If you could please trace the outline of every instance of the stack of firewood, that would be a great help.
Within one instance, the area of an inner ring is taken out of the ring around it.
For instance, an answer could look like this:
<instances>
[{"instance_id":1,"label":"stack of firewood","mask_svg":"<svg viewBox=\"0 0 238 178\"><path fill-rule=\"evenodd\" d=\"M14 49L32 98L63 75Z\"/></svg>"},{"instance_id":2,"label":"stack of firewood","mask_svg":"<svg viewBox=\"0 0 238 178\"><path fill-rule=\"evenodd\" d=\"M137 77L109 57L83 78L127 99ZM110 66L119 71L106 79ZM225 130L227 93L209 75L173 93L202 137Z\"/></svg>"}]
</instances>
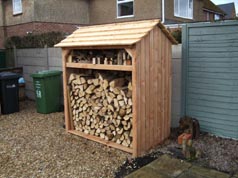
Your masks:
<instances>
[{"instance_id":1,"label":"stack of firewood","mask_svg":"<svg viewBox=\"0 0 238 178\"><path fill-rule=\"evenodd\" d=\"M97 136L108 141L112 141L127 147L132 147L132 84L130 75L123 75L125 76L103 73L96 73L91 75L81 74L76 74L72 73L69 77L69 89L71 113L75 130L80 131L86 134Z\"/></svg>"}]
</instances>

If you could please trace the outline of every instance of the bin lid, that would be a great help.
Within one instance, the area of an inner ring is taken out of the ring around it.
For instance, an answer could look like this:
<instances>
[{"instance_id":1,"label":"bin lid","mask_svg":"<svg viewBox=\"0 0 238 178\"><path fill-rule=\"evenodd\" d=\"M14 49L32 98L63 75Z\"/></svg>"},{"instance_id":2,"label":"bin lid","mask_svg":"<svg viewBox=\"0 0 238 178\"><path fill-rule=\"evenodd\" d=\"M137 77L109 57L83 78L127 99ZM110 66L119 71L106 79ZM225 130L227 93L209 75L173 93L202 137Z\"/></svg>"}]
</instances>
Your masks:
<instances>
[{"instance_id":1,"label":"bin lid","mask_svg":"<svg viewBox=\"0 0 238 178\"><path fill-rule=\"evenodd\" d=\"M16 73L8 72L1 72L0 75L0 80L12 79L16 79L20 78L20 75Z\"/></svg>"},{"instance_id":2,"label":"bin lid","mask_svg":"<svg viewBox=\"0 0 238 178\"><path fill-rule=\"evenodd\" d=\"M44 78L53 76L57 76L62 74L62 71L50 70L44 70L33 74L31 74L31 77L36 78Z\"/></svg>"}]
</instances>

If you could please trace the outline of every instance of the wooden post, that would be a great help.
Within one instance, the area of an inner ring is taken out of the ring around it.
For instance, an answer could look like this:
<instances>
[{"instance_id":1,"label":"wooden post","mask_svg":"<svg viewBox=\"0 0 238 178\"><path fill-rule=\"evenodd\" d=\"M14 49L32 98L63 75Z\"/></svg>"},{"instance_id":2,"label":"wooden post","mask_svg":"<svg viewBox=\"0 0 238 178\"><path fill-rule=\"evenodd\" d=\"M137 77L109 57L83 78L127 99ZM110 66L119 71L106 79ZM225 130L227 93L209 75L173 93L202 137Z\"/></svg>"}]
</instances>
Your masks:
<instances>
[{"instance_id":1,"label":"wooden post","mask_svg":"<svg viewBox=\"0 0 238 178\"><path fill-rule=\"evenodd\" d=\"M65 117L65 121L66 131L72 130L71 129L71 124L70 119L71 119L70 117L68 108L69 104L67 98L67 74L66 65L67 59L70 53L70 50L64 49L62 49L62 60L63 76L63 86L64 102L64 107Z\"/></svg>"}]
</instances>

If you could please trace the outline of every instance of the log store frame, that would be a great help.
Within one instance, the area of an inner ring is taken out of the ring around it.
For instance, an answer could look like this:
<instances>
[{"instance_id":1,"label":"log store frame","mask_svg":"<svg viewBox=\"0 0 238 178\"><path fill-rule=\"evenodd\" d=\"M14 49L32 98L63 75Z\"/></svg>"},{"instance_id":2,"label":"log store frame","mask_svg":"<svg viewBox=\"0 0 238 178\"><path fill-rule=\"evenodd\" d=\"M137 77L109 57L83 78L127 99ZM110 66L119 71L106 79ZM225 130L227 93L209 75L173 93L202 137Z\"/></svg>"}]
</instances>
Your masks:
<instances>
[{"instance_id":1,"label":"log store frame","mask_svg":"<svg viewBox=\"0 0 238 178\"><path fill-rule=\"evenodd\" d=\"M141 155L153 147L163 142L170 135L171 95L171 48L172 44L178 44L175 40L160 22L161 21L160 20L150 20L100 25L81 27L68 37L55 46L62 48L63 76L64 97L65 117L66 130L70 133L122 150L133 154L134 157ZM132 148L125 147L116 143L74 130L72 126L72 120L69 109L69 98L67 88L67 82L71 69L94 69L101 70L130 71L132 74L132 86L133 90L132 95L133 106L132 131L133 139ZM132 59L132 65L128 66L124 65L84 64L86 63L71 63L67 62L71 52L73 49L125 49Z\"/></svg>"}]
</instances>

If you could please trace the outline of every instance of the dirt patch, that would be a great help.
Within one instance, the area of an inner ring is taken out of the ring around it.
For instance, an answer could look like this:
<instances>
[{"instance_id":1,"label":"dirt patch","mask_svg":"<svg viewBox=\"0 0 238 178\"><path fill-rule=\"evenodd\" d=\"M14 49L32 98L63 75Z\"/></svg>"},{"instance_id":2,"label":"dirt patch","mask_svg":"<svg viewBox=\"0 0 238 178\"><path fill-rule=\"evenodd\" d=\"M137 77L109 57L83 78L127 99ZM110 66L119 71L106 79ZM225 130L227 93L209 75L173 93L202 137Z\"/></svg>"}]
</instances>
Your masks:
<instances>
[{"instance_id":1,"label":"dirt patch","mask_svg":"<svg viewBox=\"0 0 238 178\"><path fill-rule=\"evenodd\" d=\"M32 101L20 102L20 112L8 115L0 115L0 177L68 177L66 178L75 177L85 178L102 177L114 177L114 173L116 170L130 155L117 149L109 148L103 145L66 133L63 127L63 112L44 115L36 112L35 105Z\"/></svg>"}]
</instances>

